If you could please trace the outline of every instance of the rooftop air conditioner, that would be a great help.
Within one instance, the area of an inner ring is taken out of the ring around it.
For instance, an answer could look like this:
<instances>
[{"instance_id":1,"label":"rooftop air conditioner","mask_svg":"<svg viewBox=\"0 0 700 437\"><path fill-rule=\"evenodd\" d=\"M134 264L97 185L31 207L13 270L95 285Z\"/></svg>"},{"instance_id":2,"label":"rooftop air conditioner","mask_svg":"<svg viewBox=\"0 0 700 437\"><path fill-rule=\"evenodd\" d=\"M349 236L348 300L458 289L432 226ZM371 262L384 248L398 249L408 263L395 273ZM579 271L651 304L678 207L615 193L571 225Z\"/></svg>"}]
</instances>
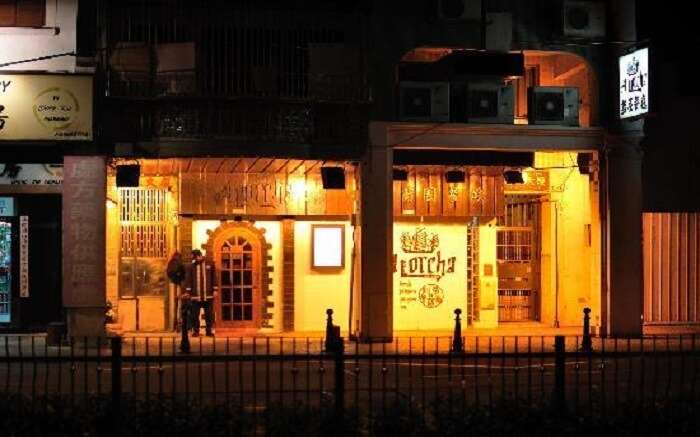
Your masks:
<instances>
[{"instance_id":1,"label":"rooftop air conditioner","mask_svg":"<svg viewBox=\"0 0 700 437\"><path fill-rule=\"evenodd\" d=\"M450 87L448 82L400 82L400 104L399 117L401 121L430 121L449 122L450 114L449 110L450 106L450 102L449 97Z\"/></svg>"},{"instance_id":2,"label":"rooftop air conditioner","mask_svg":"<svg viewBox=\"0 0 700 437\"><path fill-rule=\"evenodd\" d=\"M468 83L467 119L468 123L492 123L513 124L514 118L514 97L513 88L511 84L506 85L499 83Z\"/></svg>"},{"instance_id":3,"label":"rooftop air conditioner","mask_svg":"<svg viewBox=\"0 0 700 437\"><path fill-rule=\"evenodd\" d=\"M481 0L438 0L438 9L437 14L440 19L445 20L481 20Z\"/></svg>"},{"instance_id":4,"label":"rooftop air conditioner","mask_svg":"<svg viewBox=\"0 0 700 437\"><path fill-rule=\"evenodd\" d=\"M565 0L563 8L563 32L565 36L573 37L592 38L599 38L605 36L605 3L574 0Z\"/></svg>"},{"instance_id":5,"label":"rooftop air conditioner","mask_svg":"<svg viewBox=\"0 0 700 437\"><path fill-rule=\"evenodd\" d=\"M529 90L529 123L537 125L548 125L579 126L579 95L578 88L572 87L531 87Z\"/></svg>"}]
</instances>

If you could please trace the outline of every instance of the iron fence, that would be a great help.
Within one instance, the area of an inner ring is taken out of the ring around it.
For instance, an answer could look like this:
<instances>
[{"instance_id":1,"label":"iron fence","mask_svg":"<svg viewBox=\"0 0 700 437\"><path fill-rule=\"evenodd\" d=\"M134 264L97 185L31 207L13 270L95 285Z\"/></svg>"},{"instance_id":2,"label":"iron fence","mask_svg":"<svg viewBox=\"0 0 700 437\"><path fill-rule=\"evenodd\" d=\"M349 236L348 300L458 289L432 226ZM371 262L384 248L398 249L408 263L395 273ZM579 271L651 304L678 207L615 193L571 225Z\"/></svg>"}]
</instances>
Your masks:
<instances>
[{"instance_id":1,"label":"iron fence","mask_svg":"<svg viewBox=\"0 0 700 437\"><path fill-rule=\"evenodd\" d=\"M71 339L60 346L49 346L43 337L7 336L0 338L0 393L21 395L39 403L47 397L61 397L73 404L100 398L110 399L114 410L125 400L155 401L169 399L240 408L261 419L269 405L300 405L311 408L329 407L342 414L349 410L382 414L397 405L404 405L419 417L429 416L436 403L451 412L476 407L491 408L504 401L526 405L547 405L585 414L604 414L623 405L652 405L658 401L680 399L696 401L699 369L698 338L693 335L636 338L594 339L592 350L581 350L582 337L462 337L464 352L453 352L454 340L449 337L419 338L394 338L391 342L373 343L343 342L334 350L327 350L324 338L198 338L188 355L179 352L179 339L172 337L89 338Z\"/></svg>"}]
</instances>

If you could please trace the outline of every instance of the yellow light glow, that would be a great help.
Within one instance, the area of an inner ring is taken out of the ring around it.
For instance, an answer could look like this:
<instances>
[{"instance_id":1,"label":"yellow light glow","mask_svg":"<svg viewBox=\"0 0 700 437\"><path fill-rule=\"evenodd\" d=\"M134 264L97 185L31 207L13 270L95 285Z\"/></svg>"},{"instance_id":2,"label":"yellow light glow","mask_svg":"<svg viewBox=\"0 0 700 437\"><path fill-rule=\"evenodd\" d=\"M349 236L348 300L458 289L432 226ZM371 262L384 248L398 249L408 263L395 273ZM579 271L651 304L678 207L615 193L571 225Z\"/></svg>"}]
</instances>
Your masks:
<instances>
[{"instance_id":1,"label":"yellow light glow","mask_svg":"<svg viewBox=\"0 0 700 437\"><path fill-rule=\"evenodd\" d=\"M306 194L306 183L304 179L300 178L299 179L289 180L289 187L290 193L293 199L297 200L304 199Z\"/></svg>"},{"instance_id":2,"label":"yellow light glow","mask_svg":"<svg viewBox=\"0 0 700 437\"><path fill-rule=\"evenodd\" d=\"M524 171L522 172L523 184L527 184L530 178L530 172L528 171Z\"/></svg>"}]
</instances>

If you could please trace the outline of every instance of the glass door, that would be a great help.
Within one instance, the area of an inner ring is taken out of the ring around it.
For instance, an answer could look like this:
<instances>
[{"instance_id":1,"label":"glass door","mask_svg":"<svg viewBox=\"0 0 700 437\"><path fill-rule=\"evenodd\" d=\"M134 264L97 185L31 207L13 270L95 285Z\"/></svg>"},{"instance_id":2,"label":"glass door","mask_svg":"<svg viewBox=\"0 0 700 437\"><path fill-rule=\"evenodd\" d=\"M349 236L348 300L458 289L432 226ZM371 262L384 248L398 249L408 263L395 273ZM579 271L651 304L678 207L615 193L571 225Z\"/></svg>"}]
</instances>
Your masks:
<instances>
[{"instance_id":1,"label":"glass door","mask_svg":"<svg viewBox=\"0 0 700 437\"><path fill-rule=\"evenodd\" d=\"M257 328L260 324L260 300L259 296L260 258L259 246L250 241L247 236L233 235L219 247L217 257L218 282L220 287L220 294L217 300L217 313L221 326L235 328Z\"/></svg>"}]
</instances>

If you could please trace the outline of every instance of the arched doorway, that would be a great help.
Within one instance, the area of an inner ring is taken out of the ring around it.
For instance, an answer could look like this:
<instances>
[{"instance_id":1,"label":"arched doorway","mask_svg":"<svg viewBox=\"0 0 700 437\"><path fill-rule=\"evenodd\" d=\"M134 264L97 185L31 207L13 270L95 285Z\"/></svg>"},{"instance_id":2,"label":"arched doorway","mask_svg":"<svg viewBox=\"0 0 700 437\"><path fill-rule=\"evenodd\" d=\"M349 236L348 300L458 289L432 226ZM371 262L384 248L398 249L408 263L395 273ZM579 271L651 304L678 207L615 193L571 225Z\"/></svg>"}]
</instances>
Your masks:
<instances>
[{"instance_id":1,"label":"arched doorway","mask_svg":"<svg viewBox=\"0 0 700 437\"><path fill-rule=\"evenodd\" d=\"M263 297L266 286L263 279L264 254L266 246L260 231L247 224L228 223L218 228L211 236L206 248L208 258L214 262L219 290L214 302L217 329L259 329L263 323L264 301Z\"/></svg>"}]
</instances>

